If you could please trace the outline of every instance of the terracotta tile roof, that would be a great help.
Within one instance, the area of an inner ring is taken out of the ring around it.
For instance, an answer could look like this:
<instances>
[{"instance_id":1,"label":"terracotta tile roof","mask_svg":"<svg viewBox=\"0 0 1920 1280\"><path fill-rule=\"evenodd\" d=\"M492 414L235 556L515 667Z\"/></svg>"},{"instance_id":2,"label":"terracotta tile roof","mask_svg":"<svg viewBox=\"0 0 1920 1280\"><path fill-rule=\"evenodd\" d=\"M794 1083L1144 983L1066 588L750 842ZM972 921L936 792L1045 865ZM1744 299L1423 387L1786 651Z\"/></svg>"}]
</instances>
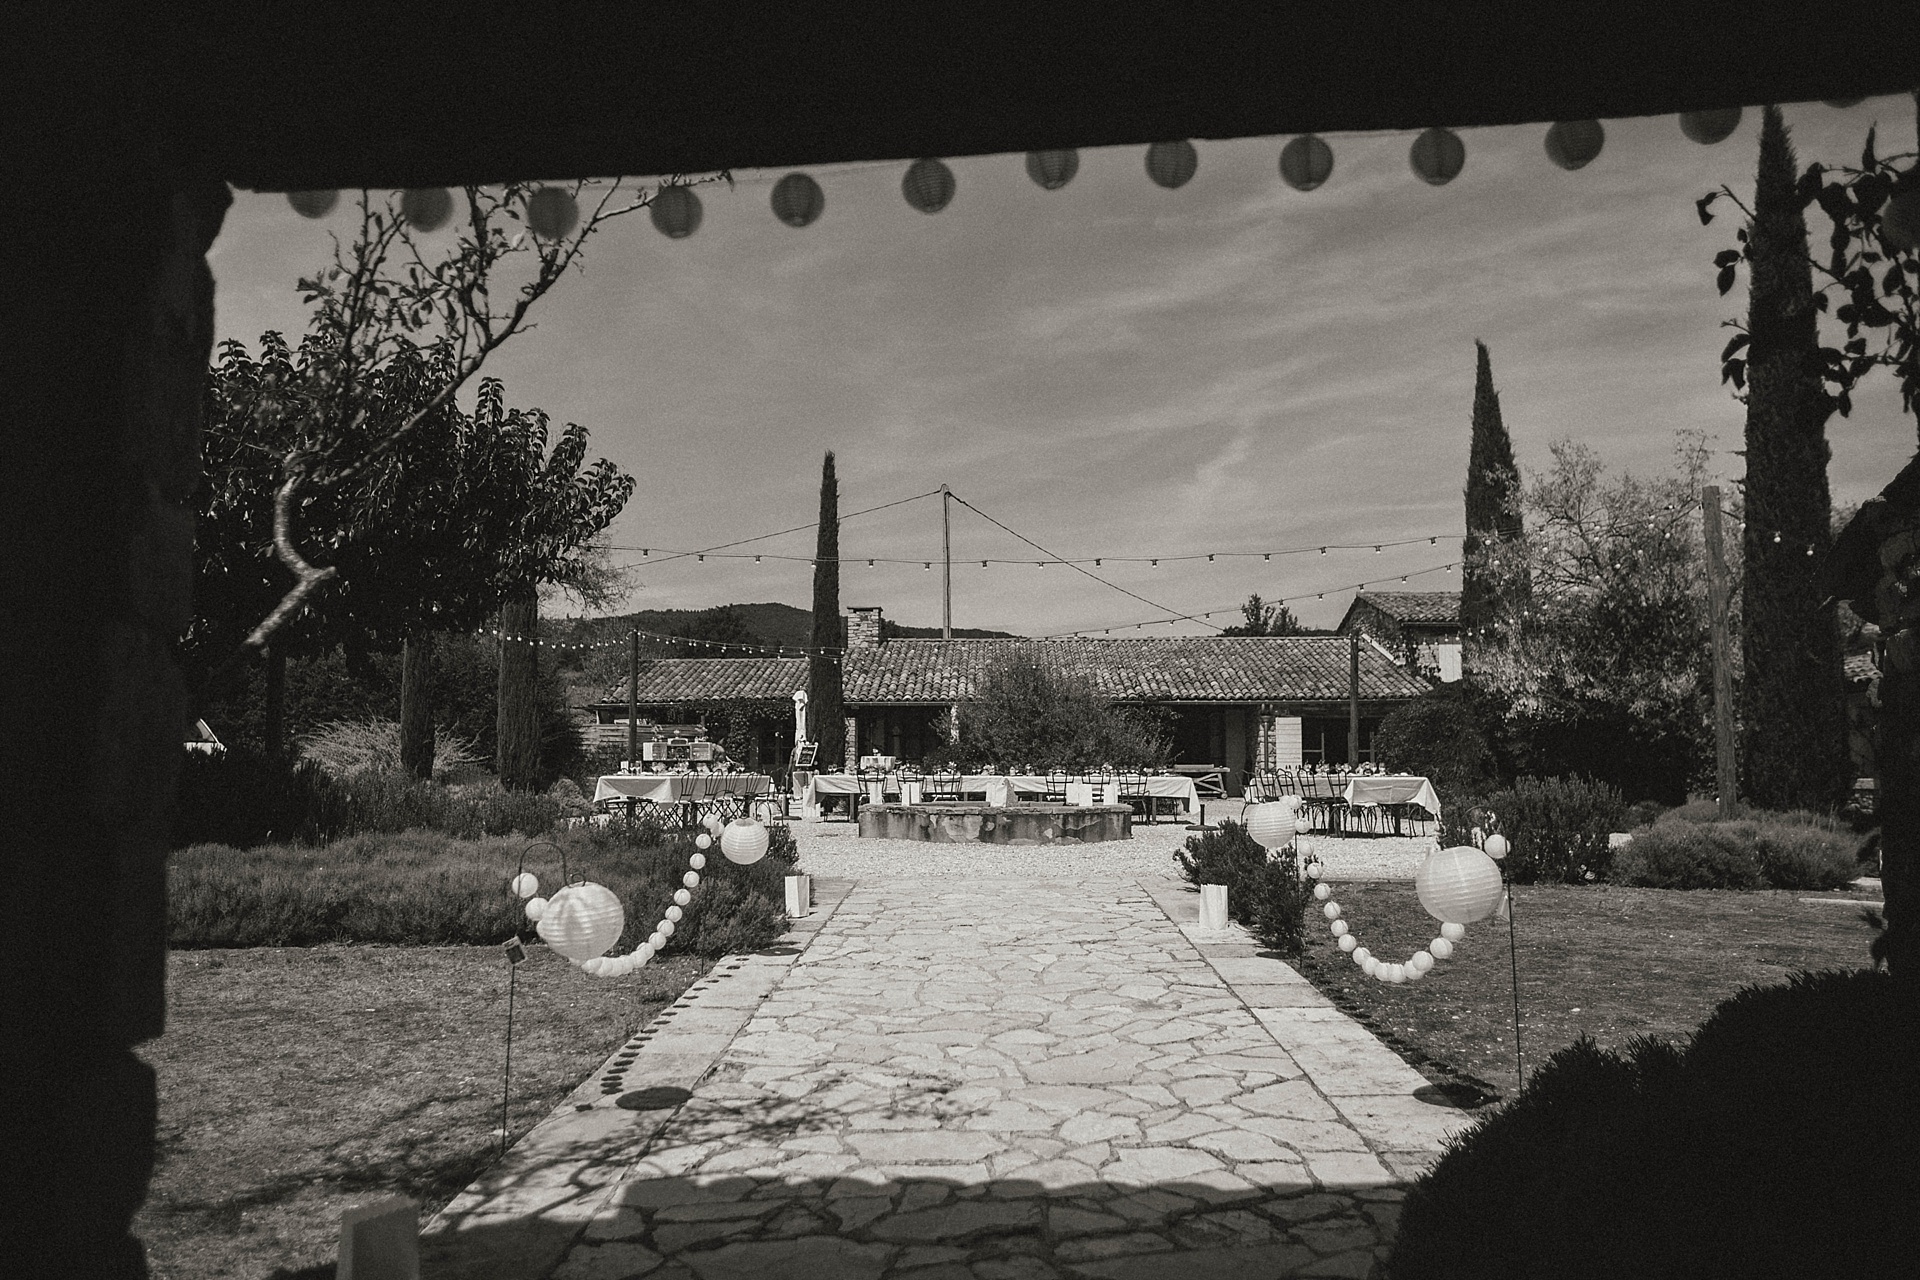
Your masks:
<instances>
[{"instance_id":1,"label":"terracotta tile roof","mask_svg":"<svg viewBox=\"0 0 1920 1280\"><path fill-rule=\"evenodd\" d=\"M943 704L969 697L979 676L998 658L1023 647L1090 679L1106 698L1125 701L1174 702L1238 702L1337 701L1347 698L1349 671L1348 641L1343 637L1143 637L1124 639L994 640L897 639L847 652L843 696L847 704ZM805 659L687 659L658 659L640 673L639 702L647 705L731 698L788 697L806 683ZM1430 686L1371 646L1361 647L1361 697L1371 702L1414 698ZM608 690L609 702L626 701L624 680Z\"/></svg>"},{"instance_id":2,"label":"terracotta tile roof","mask_svg":"<svg viewBox=\"0 0 1920 1280\"><path fill-rule=\"evenodd\" d=\"M1357 594L1356 601L1364 600L1403 624L1459 626L1461 592L1362 592Z\"/></svg>"}]
</instances>

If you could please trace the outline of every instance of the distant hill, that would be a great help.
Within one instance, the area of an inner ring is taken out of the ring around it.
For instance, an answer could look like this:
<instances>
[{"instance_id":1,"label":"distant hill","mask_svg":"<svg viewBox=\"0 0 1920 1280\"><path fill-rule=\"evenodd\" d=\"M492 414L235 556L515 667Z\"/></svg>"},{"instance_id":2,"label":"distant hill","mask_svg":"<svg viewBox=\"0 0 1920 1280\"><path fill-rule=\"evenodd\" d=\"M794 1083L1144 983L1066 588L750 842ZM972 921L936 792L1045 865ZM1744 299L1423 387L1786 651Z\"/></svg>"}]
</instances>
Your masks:
<instances>
[{"instance_id":1,"label":"distant hill","mask_svg":"<svg viewBox=\"0 0 1920 1280\"><path fill-rule=\"evenodd\" d=\"M883 638L941 638L942 628L902 625L882 617ZM951 633L953 638L1022 638L1013 633L982 629L954 627Z\"/></svg>"}]
</instances>

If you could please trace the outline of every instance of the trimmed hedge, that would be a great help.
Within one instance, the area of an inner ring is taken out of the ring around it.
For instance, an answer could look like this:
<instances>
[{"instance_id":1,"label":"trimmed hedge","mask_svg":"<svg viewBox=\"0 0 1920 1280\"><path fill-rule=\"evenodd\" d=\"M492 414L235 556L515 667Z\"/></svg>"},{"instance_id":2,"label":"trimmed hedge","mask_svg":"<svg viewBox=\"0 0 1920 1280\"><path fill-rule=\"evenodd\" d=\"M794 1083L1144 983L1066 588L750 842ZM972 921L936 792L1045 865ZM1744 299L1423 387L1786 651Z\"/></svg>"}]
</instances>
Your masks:
<instances>
[{"instance_id":1,"label":"trimmed hedge","mask_svg":"<svg viewBox=\"0 0 1920 1280\"><path fill-rule=\"evenodd\" d=\"M1228 889L1229 917L1245 926L1270 947L1285 954L1297 956L1304 953L1304 914L1311 901L1310 889L1301 879L1297 857L1290 847L1271 854L1253 839L1243 824L1225 819L1217 830L1209 829L1188 837L1183 848L1172 855L1188 883L1198 888L1202 884L1225 884Z\"/></svg>"},{"instance_id":2,"label":"trimmed hedge","mask_svg":"<svg viewBox=\"0 0 1920 1280\"><path fill-rule=\"evenodd\" d=\"M1786 814L1713 822L1667 817L1634 834L1633 842L1615 856L1615 882L1635 886L1677 889L1840 889L1859 875L1856 838L1806 815Z\"/></svg>"},{"instance_id":3,"label":"trimmed hedge","mask_svg":"<svg viewBox=\"0 0 1920 1280\"><path fill-rule=\"evenodd\" d=\"M1408 1193L1387 1271L1395 1280L1530 1277L1894 1275L1908 1273L1920 1244L1920 1164L1912 1156L1920 1146L1920 1005L1883 972L1862 971L1798 974L1785 985L1748 988L1718 1007L1683 1051L1643 1038L1618 1054L1584 1039L1556 1054L1532 1076L1516 1100L1449 1143L1443 1157Z\"/></svg>"},{"instance_id":4,"label":"trimmed hedge","mask_svg":"<svg viewBox=\"0 0 1920 1280\"><path fill-rule=\"evenodd\" d=\"M524 839L461 840L440 832L353 836L320 848L269 844L246 850L208 843L177 851L169 864L169 943L176 948L307 946L331 943L410 945L484 945L500 943L517 933L531 940L537 936L507 886L525 850L546 894L560 884L561 854L551 845L530 850ZM783 878L795 864L791 832L774 826L769 856L751 867L739 867L713 851L667 952L715 956L762 947L785 930ZM622 899L628 923L617 950L630 950L648 935L679 887L695 847L690 837L632 845L598 832L564 832L552 841L566 852L567 872L603 883Z\"/></svg>"},{"instance_id":5,"label":"trimmed hedge","mask_svg":"<svg viewBox=\"0 0 1920 1280\"><path fill-rule=\"evenodd\" d=\"M1613 857L1609 836L1626 828L1627 808L1619 790L1608 784L1576 778L1521 778L1512 787L1488 797L1483 806L1498 816L1497 828L1511 843L1506 872L1515 883L1556 882L1577 884L1610 879Z\"/></svg>"}]
</instances>

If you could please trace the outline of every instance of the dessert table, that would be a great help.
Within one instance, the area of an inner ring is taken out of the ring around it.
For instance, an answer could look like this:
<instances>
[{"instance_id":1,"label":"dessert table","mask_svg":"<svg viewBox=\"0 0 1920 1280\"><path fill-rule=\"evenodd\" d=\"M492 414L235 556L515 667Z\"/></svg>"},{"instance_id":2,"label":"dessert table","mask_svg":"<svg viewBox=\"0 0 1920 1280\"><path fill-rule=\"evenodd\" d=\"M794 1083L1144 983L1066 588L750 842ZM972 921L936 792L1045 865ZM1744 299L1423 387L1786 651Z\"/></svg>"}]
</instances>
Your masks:
<instances>
[{"instance_id":1,"label":"dessert table","mask_svg":"<svg viewBox=\"0 0 1920 1280\"><path fill-rule=\"evenodd\" d=\"M1426 810L1437 821L1441 815L1440 803L1429 779L1421 776L1403 775L1353 775L1343 793L1349 809L1359 806L1384 806L1417 805ZM1393 815L1395 834L1399 834L1400 816L1397 810Z\"/></svg>"}]
</instances>

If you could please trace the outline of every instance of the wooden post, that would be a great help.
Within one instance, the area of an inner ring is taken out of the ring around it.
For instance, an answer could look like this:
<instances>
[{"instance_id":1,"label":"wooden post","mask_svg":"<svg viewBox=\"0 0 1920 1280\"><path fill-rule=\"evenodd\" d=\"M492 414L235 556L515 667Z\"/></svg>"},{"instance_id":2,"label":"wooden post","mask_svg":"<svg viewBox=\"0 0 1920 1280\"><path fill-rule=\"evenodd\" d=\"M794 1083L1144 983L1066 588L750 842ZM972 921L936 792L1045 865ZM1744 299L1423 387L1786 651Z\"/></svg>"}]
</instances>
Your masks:
<instances>
[{"instance_id":1,"label":"wooden post","mask_svg":"<svg viewBox=\"0 0 1920 1280\"><path fill-rule=\"evenodd\" d=\"M951 575L950 508L951 494L947 485L943 484L940 489L943 500L943 618L942 640L951 640Z\"/></svg>"},{"instance_id":2,"label":"wooden post","mask_svg":"<svg viewBox=\"0 0 1920 1280\"><path fill-rule=\"evenodd\" d=\"M627 755L626 772L636 772L638 755L637 712L637 695L639 652L639 633L636 628L630 635L630 649L628 711Z\"/></svg>"},{"instance_id":3,"label":"wooden post","mask_svg":"<svg viewBox=\"0 0 1920 1280\"><path fill-rule=\"evenodd\" d=\"M1717 486L1705 486L1702 491L1705 543L1708 574L1709 617L1713 667L1716 771L1719 816L1732 817L1738 790L1732 682L1728 628L1729 585L1725 563L1721 526L1720 492Z\"/></svg>"},{"instance_id":4,"label":"wooden post","mask_svg":"<svg viewBox=\"0 0 1920 1280\"><path fill-rule=\"evenodd\" d=\"M1359 705L1360 698L1359 657L1360 636L1358 632L1350 633L1350 687L1349 710L1349 742L1348 761L1350 768L1357 769L1360 762L1359 731L1360 720Z\"/></svg>"}]
</instances>

